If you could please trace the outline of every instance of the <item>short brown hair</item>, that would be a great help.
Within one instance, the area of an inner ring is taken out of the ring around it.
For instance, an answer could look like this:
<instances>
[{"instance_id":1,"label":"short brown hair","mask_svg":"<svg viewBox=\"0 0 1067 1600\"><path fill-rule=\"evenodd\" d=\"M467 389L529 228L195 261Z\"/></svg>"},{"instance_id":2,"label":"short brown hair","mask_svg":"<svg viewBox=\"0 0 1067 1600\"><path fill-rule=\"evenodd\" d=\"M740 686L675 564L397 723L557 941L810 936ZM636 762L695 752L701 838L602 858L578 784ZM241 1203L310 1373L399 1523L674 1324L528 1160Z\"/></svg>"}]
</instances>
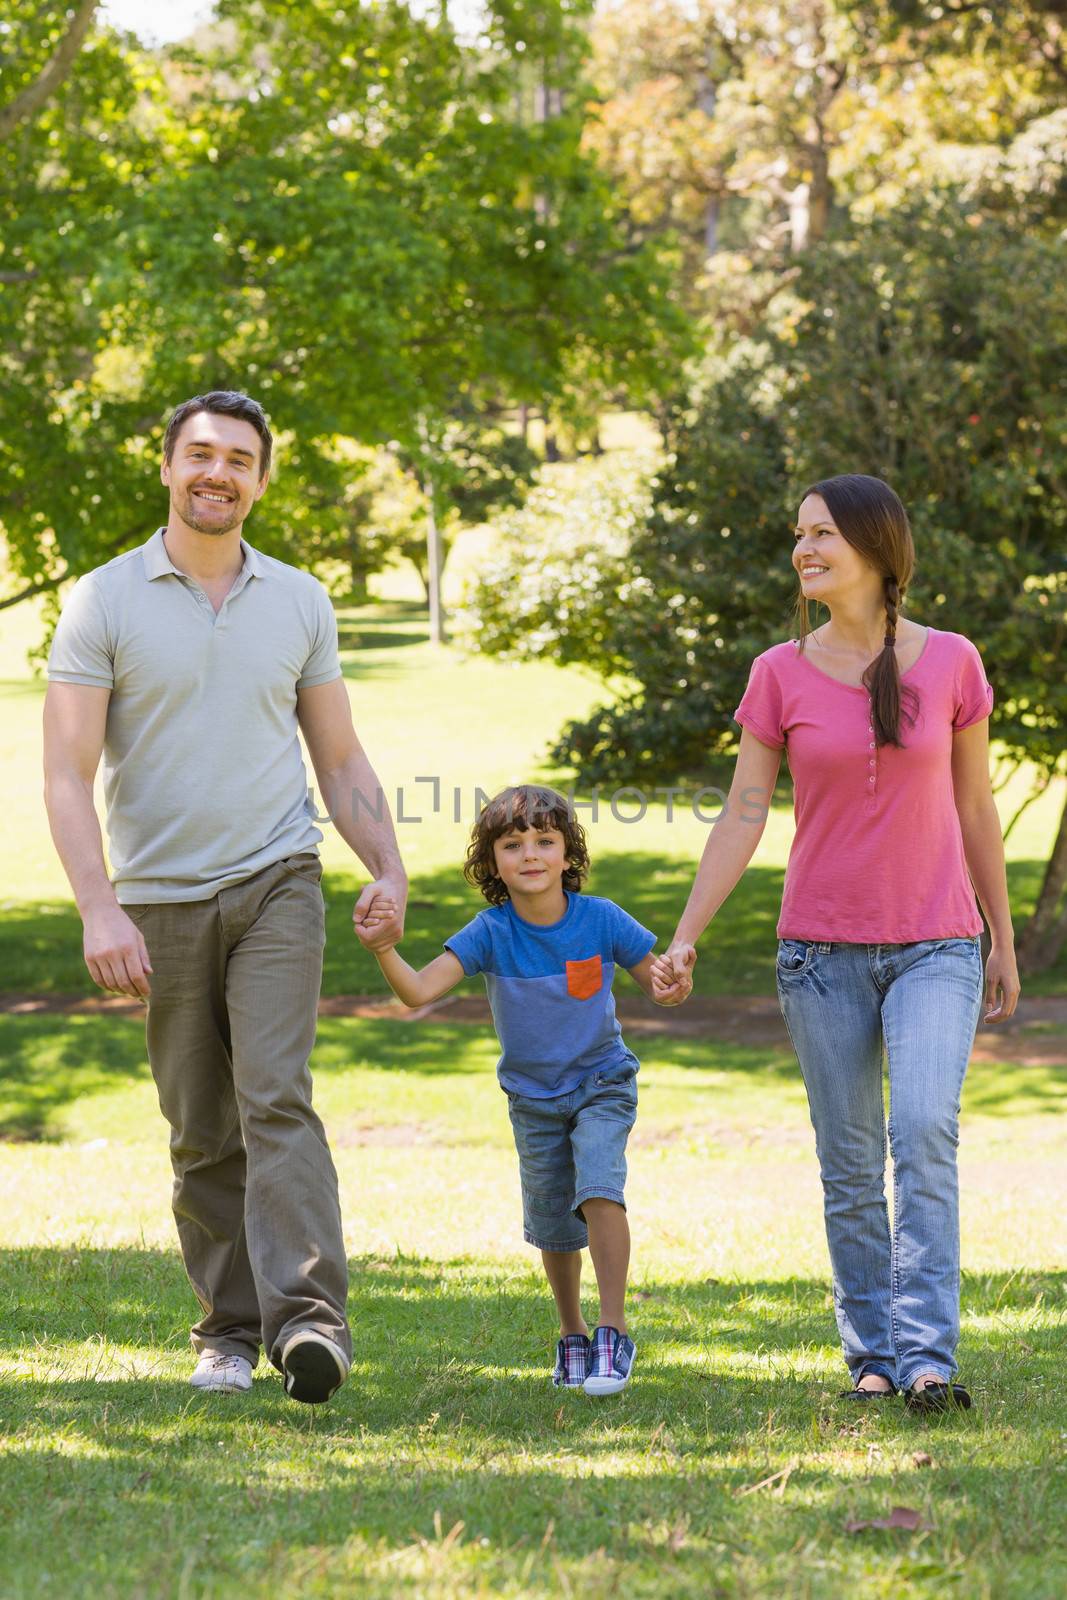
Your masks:
<instances>
[{"instance_id":1,"label":"short brown hair","mask_svg":"<svg viewBox=\"0 0 1067 1600\"><path fill-rule=\"evenodd\" d=\"M236 391L212 391L192 397L176 408L167 425L163 446L164 460L169 464L172 459L176 441L182 427L189 417L203 413L230 416L249 423L256 430L260 440L260 454L259 477L265 476L271 466L272 452L272 435L266 415L259 403L244 393Z\"/></svg>"},{"instance_id":2,"label":"short brown hair","mask_svg":"<svg viewBox=\"0 0 1067 1600\"><path fill-rule=\"evenodd\" d=\"M550 787L533 785L520 785L507 788L488 801L473 828L464 869L466 880L479 889L488 902L495 906L506 904L511 897L496 870L494 844L502 836L513 831L553 829L563 833L567 863L561 880L564 889L579 893L589 867L589 856L584 829L577 821L572 804L561 794Z\"/></svg>"}]
</instances>

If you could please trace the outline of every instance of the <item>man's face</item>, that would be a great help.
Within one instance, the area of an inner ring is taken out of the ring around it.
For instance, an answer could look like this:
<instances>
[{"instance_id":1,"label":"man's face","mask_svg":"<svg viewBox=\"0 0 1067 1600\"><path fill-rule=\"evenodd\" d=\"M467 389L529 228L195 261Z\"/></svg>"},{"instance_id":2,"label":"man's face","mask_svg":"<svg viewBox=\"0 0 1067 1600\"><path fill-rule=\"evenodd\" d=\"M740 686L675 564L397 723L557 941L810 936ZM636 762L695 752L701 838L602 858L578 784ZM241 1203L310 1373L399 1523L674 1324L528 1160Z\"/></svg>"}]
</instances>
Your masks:
<instances>
[{"instance_id":1,"label":"man's face","mask_svg":"<svg viewBox=\"0 0 1067 1600\"><path fill-rule=\"evenodd\" d=\"M161 479L170 490L172 507L187 526L204 535L222 535L241 525L267 485L269 475L260 476L260 437L251 423L238 418L201 411L186 419L177 437L171 460L162 464Z\"/></svg>"}]
</instances>

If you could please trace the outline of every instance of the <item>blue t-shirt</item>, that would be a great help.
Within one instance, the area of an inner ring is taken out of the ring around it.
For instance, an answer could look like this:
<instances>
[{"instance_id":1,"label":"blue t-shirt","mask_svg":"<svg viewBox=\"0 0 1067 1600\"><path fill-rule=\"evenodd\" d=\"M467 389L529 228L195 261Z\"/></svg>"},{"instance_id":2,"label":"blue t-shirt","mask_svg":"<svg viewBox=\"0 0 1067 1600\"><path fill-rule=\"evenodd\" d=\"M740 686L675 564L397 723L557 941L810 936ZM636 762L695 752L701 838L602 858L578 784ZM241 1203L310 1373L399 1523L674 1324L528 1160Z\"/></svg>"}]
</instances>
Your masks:
<instances>
[{"instance_id":1,"label":"blue t-shirt","mask_svg":"<svg viewBox=\"0 0 1067 1600\"><path fill-rule=\"evenodd\" d=\"M592 1073L617 1063L638 1064L623 1042L611 990L616 963L626 969L636 966L655 947L655 936L610 900L566 891L567 910L558 922L542 927L522 920L510 902L484 910L444 944L460 961L467 976L483 973L502 1054L498 1063L498 1078L503 1089L539 1099L567 1094Z\"/></svg>"}]
</instances>

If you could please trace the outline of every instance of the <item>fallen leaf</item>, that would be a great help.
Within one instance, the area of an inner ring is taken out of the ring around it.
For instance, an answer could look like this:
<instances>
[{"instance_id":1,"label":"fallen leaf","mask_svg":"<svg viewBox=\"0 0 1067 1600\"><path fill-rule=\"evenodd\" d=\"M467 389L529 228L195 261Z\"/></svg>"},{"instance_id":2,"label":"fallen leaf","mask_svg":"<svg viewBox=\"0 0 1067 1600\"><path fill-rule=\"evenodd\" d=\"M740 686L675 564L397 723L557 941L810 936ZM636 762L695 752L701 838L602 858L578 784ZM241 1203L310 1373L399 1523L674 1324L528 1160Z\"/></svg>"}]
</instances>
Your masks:
<instances>
[{"instance_id":1,"label":"fallen leaf","mask_svg":"<svg viewBox=\"0 0 1067 1600\"><path fill-rule=\"evenodd\" d=\"M920 1512L912 1508L898 1506L893 1508L888 1517L849 1521L845 1525L845 1532L852 1534L871 1529L900 1529L908 1531L917 1531L921 1529L928 1529L929 1525L924 1523Z\"/></svg>"}]
</instances>

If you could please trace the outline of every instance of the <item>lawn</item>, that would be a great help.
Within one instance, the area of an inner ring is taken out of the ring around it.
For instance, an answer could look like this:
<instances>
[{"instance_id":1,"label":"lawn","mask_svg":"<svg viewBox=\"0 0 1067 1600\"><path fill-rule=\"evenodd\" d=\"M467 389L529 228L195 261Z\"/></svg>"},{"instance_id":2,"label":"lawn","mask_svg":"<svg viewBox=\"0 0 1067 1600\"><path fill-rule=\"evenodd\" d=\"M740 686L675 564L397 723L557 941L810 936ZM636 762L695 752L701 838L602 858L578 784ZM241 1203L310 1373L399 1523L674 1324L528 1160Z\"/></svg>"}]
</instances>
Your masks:
<instances>
[{"instance_id":1,"label":"lawn","mask_svg":"<svg viewBox=\"0 0 1067 1600\"><path fill-rule=\"evenodd\" d=\"M520 1235L517 1178L491 1034L481 1025L324 1019L313 1061L317 1099L337 1158L351 1267L356 1359L349 1387L318 1412L293 1406L266 1368L246 1398L198 1396L187 1385L193 1302L174 1247L166 1141L135 1018L0 1015L0 1493L4 1595L160 1600L297 1594L447 1600L479 1596L975 1597L979 1600L1051 1600L1067 1587L1062 1531L1067 1413L1062 1387L1067 1278L1062 1242L1064 1071L1041 1055L974 1063L966 1086L961 1157L964 1279L962 1360L977 1412L923 1424L895 1404L861 1415L836 1398L845 1378L836 1347L812 1136L792 1054L658 1034L641 1036L641 1111L630 1149L637 1377L625 1394L598 1403L547 1384L553 1328L546 1293ZM359 729L387 785L403 790L402 844L413 878L407 955L423 961L479 906L458 873L476 792L523 776L552 777L543 755L561 721L596 704L601 688L582 673L434 653L412 598L396 593L387 606L341 616L344 663ZM41 688L23 669L34 620L23 607L0 643L1 762L9 808L0 990L87 994L78 927L38 799ZM707 825L660 803L631 825L602 810L589 829L596 891L620 899L665 939L683 902ZM773 931L792 822L784 787L753 865L702 947L697 987L709 994L772 994ZM354 947L348 919L359 881L350 853L326 827L327 993L380 990L377 966ZM1054 793L1028 811L1009 845L1013 903L1022 915L1034 891L1062 797ZM921 1527L849 1530L898 1506L915 1511ZM1027 991L1067 994L1067 963ZM440 812L432 811L431 775L441 779Z\"/></svg>"},{"instance_id":2,"label":"lawn","mask_svg":"<svg viewBox=\"0 0 1067 1600\"><path fill-rule=\"evenodd\" d=\"M983 1063L969 1078L963 1139L964 1369L979 1406L970 1416L924 1424L895 1405L861 1416L835 1397L845 1377L836 1353L811 1135L792 1057L660 1036L642 1040L641 1112L631 1147L630 1206L636 1247L632 1320L640 1357L631 1389L605 1402L553 1391L546 1380L552 1325L547 1296L520 1237L516 1174L489 1030L468 1026L327 1019L315 1055L317 1098L336 1152L351 1261L356 1357L351 1383L331 1405L313 1413L285 1400L277 1376L262 1367L250 1397L198 1397L187 1386L192 1301L173 1246L165 1139L133 1019L31 1017L0 1020L8 1074L1 1116L10 1136L2 1171L0 1503L4 1504L4 1595L160 1597L301 1595L416 1596L911 1596L1053 1597L1067 1576L1060 1546L1067 1409L1060 1384L1067 1289L1058 1227L1067 1197L1061 1137L1066 1085L1053 1069ZM901 1505L921 1514L921 1530L846 1530Z\"/></svg>"}]
</instances>

